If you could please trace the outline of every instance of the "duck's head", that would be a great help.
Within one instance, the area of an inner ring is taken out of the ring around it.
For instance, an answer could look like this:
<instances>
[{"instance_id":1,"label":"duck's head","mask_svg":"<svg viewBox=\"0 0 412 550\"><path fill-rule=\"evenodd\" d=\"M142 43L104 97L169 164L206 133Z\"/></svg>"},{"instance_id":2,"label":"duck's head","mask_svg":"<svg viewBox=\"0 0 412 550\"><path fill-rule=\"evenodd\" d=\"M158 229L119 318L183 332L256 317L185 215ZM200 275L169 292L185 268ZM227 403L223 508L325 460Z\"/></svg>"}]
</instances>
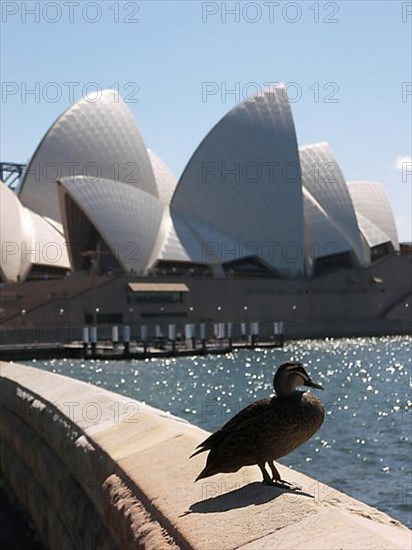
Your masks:
<instances>
[{"instance_id":1,"label":"duck's head","mask_svg":"<svg viewBox=\"0 0 412 550\"><path fill-rule=\"evenodd\" d=\"M305 369L302 363L293 361L287 362L279 366L273 380L273 384L277 397L290 397L295 391L296 387L303 385L323 390L324 388L319 384L314 383Z\"/></svg>"}]
</instances>

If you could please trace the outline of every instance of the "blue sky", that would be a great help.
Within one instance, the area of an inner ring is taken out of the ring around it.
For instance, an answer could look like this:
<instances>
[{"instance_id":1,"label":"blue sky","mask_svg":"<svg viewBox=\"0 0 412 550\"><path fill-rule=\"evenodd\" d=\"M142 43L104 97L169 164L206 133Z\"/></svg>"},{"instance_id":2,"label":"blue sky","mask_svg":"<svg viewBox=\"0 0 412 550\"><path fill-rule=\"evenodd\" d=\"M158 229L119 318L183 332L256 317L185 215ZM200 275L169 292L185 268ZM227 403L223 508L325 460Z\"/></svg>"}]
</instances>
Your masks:
<instances>
[{"instance_id":1,"label":"blue sky","mask_svg":"<svg viewBox=\"0 0 412 550\"><path fill-rule=\"evenodd\" d=\"M411 113L412 99L411 48L412 2L350 2L202 2L198 1L138 2L105 1L93 2L79 0L63 2L2 2L1 80L2 84L1 160L27 162L45 132L62 111L82 96L84 91L115 86L127 98L147 145L161 157L178 177L203 136L230 108L267 82L291 82L289 89L299 145L323 141L329 142L347 179L366 179L382 181L393 207L401 240L411 240L412 177L398 168L407 168L411 157ZM216 93L205 94L206 88Z\"/></svg>"}]
</instances>

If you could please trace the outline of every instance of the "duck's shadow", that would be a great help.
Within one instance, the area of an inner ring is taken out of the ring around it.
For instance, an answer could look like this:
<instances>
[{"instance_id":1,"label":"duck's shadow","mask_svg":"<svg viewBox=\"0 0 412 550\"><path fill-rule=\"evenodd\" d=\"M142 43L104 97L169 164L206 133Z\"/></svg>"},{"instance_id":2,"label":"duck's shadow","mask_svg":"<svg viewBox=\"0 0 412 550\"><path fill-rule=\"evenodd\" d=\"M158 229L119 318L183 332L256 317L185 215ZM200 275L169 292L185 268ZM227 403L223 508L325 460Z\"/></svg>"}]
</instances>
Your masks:
<instances>
[{"instance_id":1,"label":"duck's shadow","mask_svg":"<svg viewBox=\"0 0 412 550\"><path fill-rule=\"evenodd\" d=\"M314 496L301 490L290 490L286 488L280 488L265 485L259 482L253 482L244 486L227 492L221 493L216 496L205 498L192 504L189 510L182 515L193 513L203 513L222 512L230 510L237 509L252 505L256 506L264 504L279 497L281 494L287 494L290 499L296 498L296 495L314 498ZM208 483L203 484L203 493L206 497L212 494L216 494L216 484Z\"/></svg>"}]
</instances>

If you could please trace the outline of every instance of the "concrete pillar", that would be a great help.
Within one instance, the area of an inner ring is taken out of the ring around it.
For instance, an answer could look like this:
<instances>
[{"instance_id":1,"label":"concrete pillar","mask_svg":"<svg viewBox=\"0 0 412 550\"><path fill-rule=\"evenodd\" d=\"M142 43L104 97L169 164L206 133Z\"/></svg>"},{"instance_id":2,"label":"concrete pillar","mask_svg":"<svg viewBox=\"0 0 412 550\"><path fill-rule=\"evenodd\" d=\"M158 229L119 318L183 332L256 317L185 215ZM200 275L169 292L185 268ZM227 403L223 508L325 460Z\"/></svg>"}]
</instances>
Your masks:
<instances>
[{"instance_id":1,"label":"concrete pillar","mask_svg":"<svg viewBox=\"0 0 412 550\"><path fill-rule=\"evenodd\" d=\"M114 349L117 345L119 341L119 331L118 326L113 326L112 329L112 343Z\"/></svg>"},{"instance_id":2,"label":"concrete pillar","mask_svg":"<svg viewBox=\"0 0 412 550\"><path fill-rule=\"evenodd\" d=\"M206 325L205 323L201 323L200 326L200 337L202 345L202 353L205 354L206 352Z\"/></svg>"},{"instance_id":3,"label":"concrete pillar","mask_svg":"<svg viewBox=\"0 0 412 550\"><path fill-rule=\"evenodd\" d=\"M141 339L143 343L144 352L145 356L147 352L148 340L148 329L147 325L141 325L140 329L141 333Z\"/></svg>"},{"instance_id":4,"label":"concrete pillar","mask_svg":"<svg viewBox=\"0 0 412 550\"><path fill-rule=\"evenodd\" d=\"M176 353L176 325L174 324L169 324L168 327L168 337L172 344L172 352L174 356Z\"/></svg>"},{"instance_id":5,"label":"concrete pillar","mask_svg":"<svg viewBox=\"0 0 412 550\"><path fill-rule=\"evenodd\" d=\"M124 351L124 355L127 356L129 355L130 351L130 326L128 325L124 325L123 328L123 333Z\"/></svg>"},{"instance_id":6,"label":"concrete pillar","mask_svg":"<svg viewBox=\"0 0 412 550\"><path fill-rule=\"evenodd\" d=\"M97 342L97 327L95 326L91 326L90 329L90 334L91 348L92 356L95 356L96 354Z\"/></svg>"},{"instance_id":7,"label":"concrete pillar","mask_svg":"<svg viewBox=\"0 0 412 550\"><path fill-rule=\"evenodd\" d=\"M89 341L89 327L87 326L86 325L83 329L83 357L86 358Z\"/></svg>"}]
</instances>

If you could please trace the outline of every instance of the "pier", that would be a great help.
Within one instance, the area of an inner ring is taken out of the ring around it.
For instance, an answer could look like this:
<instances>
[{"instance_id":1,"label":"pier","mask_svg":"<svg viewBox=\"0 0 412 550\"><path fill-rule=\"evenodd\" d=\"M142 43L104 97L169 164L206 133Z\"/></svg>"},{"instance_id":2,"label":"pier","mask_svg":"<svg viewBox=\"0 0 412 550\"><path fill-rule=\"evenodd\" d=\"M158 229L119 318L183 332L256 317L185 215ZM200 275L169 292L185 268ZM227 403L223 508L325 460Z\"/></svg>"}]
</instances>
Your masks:
<instances>
[{"instance_id":1,"label":"pier","mask_svg":"<svg viewBox=\"0 0 412 550\"><path fill-rule=\"evenodd\" d=\"M115 345L109 341L97 343L95 347L85 346L80 342L75 342L68 344L55 343L43 344L0 345L0 356L3 360L16 361L59 359L88 359L121 360L134 359L141 360L153 358L185 357L199 355L215 355L228 353L241 349L274 348L283 347L283 341L267 341L261 342L255 341L232 342L228 341L202 342L195 341L187 343L183 342L179 343L167 341L162 343L156 342L148 342L144 343L132 342L127 346L122 345Z\"/></svg>"}]
</instances>

